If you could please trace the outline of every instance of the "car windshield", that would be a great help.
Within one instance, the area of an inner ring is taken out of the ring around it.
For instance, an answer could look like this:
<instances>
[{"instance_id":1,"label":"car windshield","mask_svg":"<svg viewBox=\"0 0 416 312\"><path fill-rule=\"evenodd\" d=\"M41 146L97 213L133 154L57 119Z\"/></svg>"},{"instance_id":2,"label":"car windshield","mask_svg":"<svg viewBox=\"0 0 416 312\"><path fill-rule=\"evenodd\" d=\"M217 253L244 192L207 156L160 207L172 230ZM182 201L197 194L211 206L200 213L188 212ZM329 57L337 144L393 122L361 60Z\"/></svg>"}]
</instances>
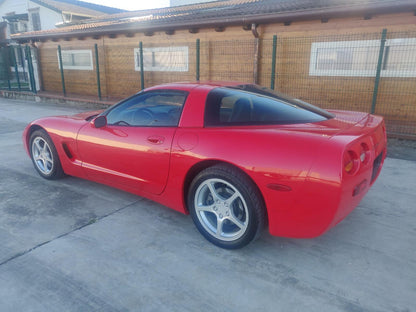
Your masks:
<instances>
[{"instance_id":1,"label":"car windshield","mask_svg":"<svg viewBox=\"0 0 416 312\"><path fill-rule=\"evenodd\" d=\"M232 87L221 87L213 90L207 95L205 114L205 126L259 125L282 124L310 123L323 121L334 117L331 113L305 102L256 85L241 85Z\"/></svg>"}]
</instances>

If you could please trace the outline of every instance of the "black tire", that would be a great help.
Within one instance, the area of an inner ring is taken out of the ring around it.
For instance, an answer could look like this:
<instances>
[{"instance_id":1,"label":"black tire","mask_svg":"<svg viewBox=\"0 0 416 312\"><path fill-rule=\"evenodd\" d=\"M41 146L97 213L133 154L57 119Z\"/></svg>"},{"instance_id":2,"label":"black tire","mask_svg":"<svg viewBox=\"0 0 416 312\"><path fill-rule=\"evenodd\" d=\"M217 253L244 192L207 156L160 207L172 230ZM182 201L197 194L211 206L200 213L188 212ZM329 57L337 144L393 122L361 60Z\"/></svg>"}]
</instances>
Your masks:
<instances>
[{"instance_id":1,"label":"black tire","mask_svg":"<svg viewBox=\"0 0 416 312\"><path fill-rule=\"evenodd\" d=\"M251 180L242 172L236 168L225 164L220 164L208 168L202 171L195 177L190 186L187 202L189 211L196 226L200 233L209 241L219 247L227 249L236 249L244 247L259 236L266 224L266 219L264 205L260 194L257 188Z\"/></svg>"},{"instance_id":2,"label":"black tire","mask_svg":"<svg viewBox=\"0 0 416 312\"><path fill-rule=\"evenodd\" d=\"M59 158L58 154L54 145L51 139L45 130L40 129L33 132L30 137L29 143L30 155L35 168L37 171L43 178L52 180L62 178L64 174Z\"/></svg>"}]
</instances>

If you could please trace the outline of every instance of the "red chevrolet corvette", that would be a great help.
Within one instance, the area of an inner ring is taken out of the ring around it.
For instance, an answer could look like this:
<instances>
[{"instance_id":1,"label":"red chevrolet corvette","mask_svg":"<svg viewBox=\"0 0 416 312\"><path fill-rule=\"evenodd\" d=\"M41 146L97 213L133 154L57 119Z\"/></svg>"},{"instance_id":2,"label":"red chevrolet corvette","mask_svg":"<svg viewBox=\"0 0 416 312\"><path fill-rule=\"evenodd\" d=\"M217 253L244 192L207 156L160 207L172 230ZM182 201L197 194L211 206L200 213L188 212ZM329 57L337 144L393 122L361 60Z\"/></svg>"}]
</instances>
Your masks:
<instances>
[{"instance_id":1,"label":"red chevrolet corvette","mask_svg":"<svg viewBox=\"0 0 416 312\"><path fill-rule=\"evenodd\" d=\"M383 118L365 113L342 111L325 111L302 101L252 84L210 83L168 84L149 88L103 111L84 113L73 116L48 117L37 120L28 125L23 134L24 145L33 162L35 168L42 177L55 180L66 174L106 184L153 200L186 214L190 213L197 228L205 238L219 247L231 249L243 247L256 238L267 224L272 235L301 238L310 238L320 235L338 223L356 207L375 181L382 167L386 152L386 135Z\"/></svg>"}]
</instances>

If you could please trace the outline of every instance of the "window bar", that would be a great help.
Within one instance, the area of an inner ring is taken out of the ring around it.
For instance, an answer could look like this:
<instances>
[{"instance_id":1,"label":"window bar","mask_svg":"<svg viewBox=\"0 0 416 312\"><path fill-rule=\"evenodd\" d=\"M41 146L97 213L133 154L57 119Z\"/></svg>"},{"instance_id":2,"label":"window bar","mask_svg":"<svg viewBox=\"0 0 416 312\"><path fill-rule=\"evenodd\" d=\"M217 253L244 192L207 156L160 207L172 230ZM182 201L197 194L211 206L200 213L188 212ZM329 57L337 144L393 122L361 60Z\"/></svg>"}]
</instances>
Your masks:
<instances>
[{"instance_id":1,"label":"window bar","mask_svg":"<svg viewBox=\"0 0 416 312\"><path fill-rule=\"evenodd\" d=\"M388 59L390 50L390 46L385 46L384 58L382 68L382 70L386 70L387 68Z\"/></svg>"}]
</instances>

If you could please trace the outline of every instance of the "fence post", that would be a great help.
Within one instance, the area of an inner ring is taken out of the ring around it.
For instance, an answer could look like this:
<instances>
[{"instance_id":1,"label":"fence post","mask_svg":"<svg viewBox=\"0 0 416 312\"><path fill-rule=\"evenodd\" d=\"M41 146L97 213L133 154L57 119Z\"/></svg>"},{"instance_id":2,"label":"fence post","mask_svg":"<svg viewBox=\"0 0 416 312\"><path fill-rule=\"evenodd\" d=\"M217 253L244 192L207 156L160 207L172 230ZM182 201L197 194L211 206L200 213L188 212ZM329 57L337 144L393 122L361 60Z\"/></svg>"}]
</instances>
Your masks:
<instances>
[{"instance_id":1,"label":"fence post","mask_svg":"<svg viewBox=\"0 0 416 312\"><path fill-rule=\"evenodd\" d=\"M373 95L371 109L371 113L374 114L375 112L378 90L380 79L381 70L384 53L386 39L387 29L383 29L381 38L379 54L378 59L376 75L375 80Z\"/></svg>"},{"instance_id":2,"label":"fence post","mask_svg":"<svg viewBox=\"0 0 416 312\"><path fill-rule=\"evenodd\" d=\"M96 68L97 82L98 96L100 101L102 100L101 89L100 74L98 52L98 47L96 43L95 45L95 52Z\"/></svg>"},{"instance_id":3,"label":"fence post","mask_svg":"<svg viewBox=\"0 0 416 312\"><path fill-rule=\"evenodd\" d=\"M196 39L196 81L199 81L200 79L200 39Z\"/></svg>"},{"instance_id":4,"label":"fence post","mask_svg":"<svg viewBox=\"0 0 416 312\"><path fill-rule=\"evenodd\" d=\"M140 64L140 68L141 86L141 90L145 89L144 88L144 74L143 57L143 45L141 41L140 40L139 47L139 52Z\"/></svg>"},{"instance_id":5,"label":"fence post","mask_svg":"<svg viewBox=\"0 0 416 312\"><path fill-rule=\"evenodd\" d=\"M21 91L20 78L19 79L18 67L16 59L16 56L14 51L14 47L12 45L11 47L11 57L13 60L14 67L15 69L15 73L17 81L18 87L18 91Z\"/></svg>"},{"instance_id":6,"label":"fence post","mask_svg":"<svg viewBox=\"0 0 416 312\"><path fill-rule=\"evenodd\" d=\"M277 41L277 35L274 35L273 38L273 42L272 59L271 77L271 89L274 90L275 86L275 79L276 63L276 59Z\"/></svg>"},{"instance_id":7,"label":"fence post","mask_svg":"<svg viewBox=\"0 0 416 312\"><path fill-rule=\"evenodd\" d=\"M5 61L5 62L7 69L8 86L8 90L11 91L11 82L10 75L11 71L10 68L11 64L9 64L9 62L11 58L10 56L11 52L10 51L11 47L9 46L7 46L3 49L7 49L5 51L5 53L9 59L8 61Z\"/></svg>"},{"instance_id":8,"label":"fence post","mask_svg":"<svg viewBox=\"0 0 416 312\"><path fill-rule=\"evenodd\" d=\"M255 48L254 52L253 69L253 82L254 84L258 84L259 78L259 61L260 43L260 39L258 36L254 38L254 44Z\"/></svg>"},{"instance_id":9,"label":"fence post","mask_svg":"<svg viewBox=\"0 0 416 312\"><path fill-rule=\"evenodd\" d=\"M30 83L32 88L31 88L33 93L35 94L37 93L35 77L34 76L34 70L32 60L32 58L30 46L26 46L26 54L28 63L29 77Z\"/></svg>"},{"instance_id":10,"label":"fence post","mask_svg":"<svg viewBox=\"0 0 416 312\"><path fill-rule=\"evenodd\" d=\"M19 49L18 47L19 51L19 57L21 60L23 73L23 77L26 77L25 60L24 48L19 43ZM30 75L29 78L30 80Z\"/></svg>"},{"instance_id":11,"label":"fence post","mask_svg":"<svg viewBox=\"0 0 416 312\"><path fill-rule=\"evenodd\" d=\"M62 46L58 45L58 54L59 62L61 77L62 86L64 97L66 96L66 90L65 86L64 71L62 61L62 56L61 47Z\"/></svg>"}]
</instances>

